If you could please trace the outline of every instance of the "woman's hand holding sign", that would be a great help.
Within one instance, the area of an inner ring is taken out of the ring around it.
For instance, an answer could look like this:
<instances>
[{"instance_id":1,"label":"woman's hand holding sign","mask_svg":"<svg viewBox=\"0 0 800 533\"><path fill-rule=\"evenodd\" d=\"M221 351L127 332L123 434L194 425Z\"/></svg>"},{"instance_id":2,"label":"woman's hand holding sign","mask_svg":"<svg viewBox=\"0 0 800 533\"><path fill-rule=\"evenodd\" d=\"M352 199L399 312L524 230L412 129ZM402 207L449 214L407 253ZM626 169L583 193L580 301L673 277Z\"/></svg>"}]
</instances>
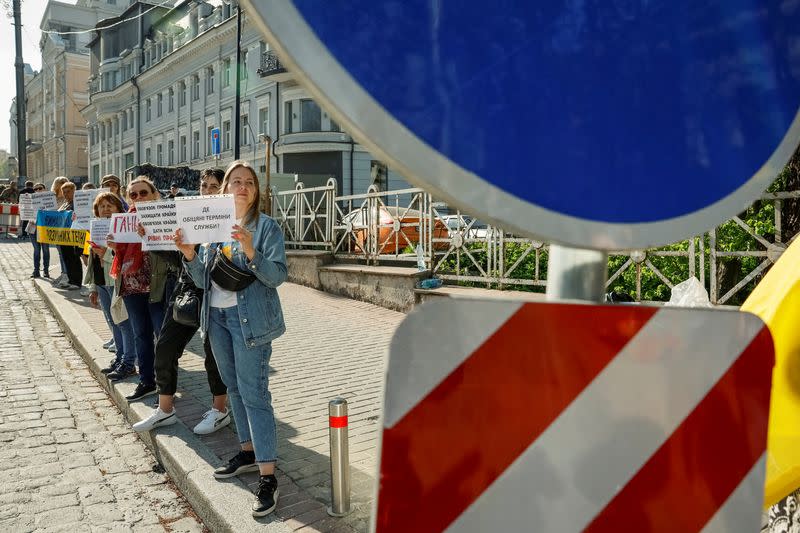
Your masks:
<instances>
[{"instance_id":1,"label":"woman's hand holding sign","mask_svg":"<svg viewBox=\"0 0 800 533\"><path fill-rule=\"evenodd\" d=\"M194 259L196 255L195 250L193 244L184 244L182 230L178 228L175 233L174 239L174 243L177 248L184 256L186 260L190 262Z\"/></svg>"},{"instance_id":2,"label":"woman's hand holding sign","mask_svg":"<svg viewBox=\"0 0 800 533\"><path fill-rule=\"evenodd\" d=\"M233 231L231 234L232 238L240 243L242 250L250 261L252 261L255 255L255 250L253 246L253 234L245 228L237 224L233 225Z\"/></svg>"}]
</instances>

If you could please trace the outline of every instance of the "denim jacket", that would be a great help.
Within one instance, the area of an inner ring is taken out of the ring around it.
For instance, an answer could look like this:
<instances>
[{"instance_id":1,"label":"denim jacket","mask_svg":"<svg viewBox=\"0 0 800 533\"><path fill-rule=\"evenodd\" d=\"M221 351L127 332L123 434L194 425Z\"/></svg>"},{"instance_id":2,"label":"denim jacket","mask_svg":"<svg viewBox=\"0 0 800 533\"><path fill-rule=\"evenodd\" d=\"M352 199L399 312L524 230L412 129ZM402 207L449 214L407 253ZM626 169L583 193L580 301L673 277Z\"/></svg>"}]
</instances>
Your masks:
<instances>
[{"instance_id":1,"label":"denim jacket","mask_svg":"<svg viewBox=\"0 0 800 533\"><path fill-rule=\"evenodd\" d=\"M248 224L245 228L253 232L253 245L255 249L255 255L252 261L248 260L244 253L237 247L232 259L236 265L253 273L257 279L247 287L237 293L238 303L238 311L243 336L249 347L261 346L271 342L285 332L285 323L278 294L276 288L288 278L283 234L277 223L267 215L261 214L257 222ZM208 292L211 288L210 270L217 252L217 243L201 245L193 261L183 261L196 286ZM201 335L204 339L208 328L210 295L206 292L201 308L200 327Z\"/></svg>"}]
</instances>

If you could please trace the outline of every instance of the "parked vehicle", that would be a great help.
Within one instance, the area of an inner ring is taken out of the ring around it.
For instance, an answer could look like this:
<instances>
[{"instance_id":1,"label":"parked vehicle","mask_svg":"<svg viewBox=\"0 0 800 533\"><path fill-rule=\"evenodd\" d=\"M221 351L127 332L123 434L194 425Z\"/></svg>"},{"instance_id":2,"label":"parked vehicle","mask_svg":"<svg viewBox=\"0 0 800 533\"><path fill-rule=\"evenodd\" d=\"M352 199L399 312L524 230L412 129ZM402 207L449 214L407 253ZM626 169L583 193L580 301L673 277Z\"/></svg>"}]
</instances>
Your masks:
<instances>
[{"instance_id":1,"label":"parked vehicle","mask_svg":"<svg viewBox=\"0 0 800 533\"><path fill-rule=\"evenodd\" d=\"M401 254L408 248L414 248L420 241L420 222L421 218L419 210L408 209L392 206L379 206L378 211L378 220L372 222L377 228L377 250L382 254ZM369 233L370 219L375 217L375 213L370 214L365 208L355 210L345 215L342 221L344 225L351 228L357 251L365 250ZM449 235L447 227L443 221L437 219L434 224L433 239L447 239ZM434 248L439 249L448 249L449 242L436 242Z\"/></svg>"}]
</instances>

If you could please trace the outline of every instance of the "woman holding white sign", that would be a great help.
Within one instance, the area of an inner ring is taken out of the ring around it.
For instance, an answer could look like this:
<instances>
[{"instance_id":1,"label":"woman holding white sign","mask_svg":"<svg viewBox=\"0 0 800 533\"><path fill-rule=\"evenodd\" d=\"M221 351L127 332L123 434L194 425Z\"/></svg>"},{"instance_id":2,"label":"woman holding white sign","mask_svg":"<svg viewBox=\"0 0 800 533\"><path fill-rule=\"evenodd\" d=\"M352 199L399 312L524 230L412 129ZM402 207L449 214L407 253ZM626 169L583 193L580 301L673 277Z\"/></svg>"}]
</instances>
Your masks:
<instances>
[{"instance_id":1,"label":"woman holding white sign","mask_svg":"<svg viewBox=\"0 0 800 533\"><path fill-rule=\"evenodd\" d=\"M275 420L268 385L269 363L272 352L271 342L285 332L284 320L276 288L287 279L287 272L283 234L277 223L266 215L259 213L260 193L258 178L252 167L246 161L236 160L228 167L223 180L223 193L234 194L236 223L230 242L203 244L196 253L193 243L185 243L180 229L175 234L175 244L184 256L187 269L197 285L207 291L201 310L201 334L209 338L219 370L226 385L241 447L241 451L224 466L214 471L215 478L226 478L250 471L259 471L261 477L252 512L257 517L271 513L276 507L278 496L277 481L274 474L277 451Z\"/></svg>"},{"instance_id":2,"label":"woman holding white sign","mask_svg":"<svg viewBox=\"0 0 800 533\"><path fill-rule=\"evenodd\" d=\"M35 220L28 223L28 231L33 247L34 270L31 278L40 278L40 265L43 265L44 278L49 278L50 251L49 244L38 242L36 226ZM41 183L36 183L33 188L34 193L45 192L45 186Z\"/></svg>"}]
</instances>

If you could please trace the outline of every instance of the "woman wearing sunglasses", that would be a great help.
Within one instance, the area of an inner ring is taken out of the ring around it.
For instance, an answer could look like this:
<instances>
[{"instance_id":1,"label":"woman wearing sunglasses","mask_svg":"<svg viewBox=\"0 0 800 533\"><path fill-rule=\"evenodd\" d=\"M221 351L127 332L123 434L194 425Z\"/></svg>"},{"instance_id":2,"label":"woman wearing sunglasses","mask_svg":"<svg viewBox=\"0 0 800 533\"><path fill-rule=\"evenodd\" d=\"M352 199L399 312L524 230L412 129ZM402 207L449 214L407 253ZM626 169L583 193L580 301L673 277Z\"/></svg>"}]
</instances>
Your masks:
<instances>
[{"instance_id":1,"label":"woman wearing sunglasses","mask_svg":"<svg viewBox=\"0 0 800 533\"><path fill-rule=\"evenodd\" d=\"M156 393L154 369L154 337L160 333L166 303L169 299L176 275L176 267L155 254L142 251L141 243L114 243L112 235L108 235L108 246L115 250L115 254L110 273L115 279L115 293L122 297L132 328L134 340L134 346L139 366L140 381L134 392L125 398L131 401ZM128 184L128 197L130 201L129 213L135 213L137 204L159 199L159 193L152 181L146 176L139 176ZM136 373L133 368L124 368L126 376ZM120 373L119 366L115 372Z\"/></svg>"},{"instance_id":2,"label":"woman wearing sunglasses","mask_svg":"<svg viewBox=\"0 0 800 533\"><path fill-rule=\"evenodd\" d=\"M185 244L180 229L176 232L175 243L184 256L184 262L195 283L207 291L201 310L201 333L210 339L212 350L228 392L241 449L226 465L215 470L214 475L217 479L228 478L249 471L260 471L260 481L251 513L258 518L275 510L278 498L277 480L274 475L277 452L276 428L268 383L269 363L272 352L271 342L285 332L284 320L276 288L287 279L287 272L283 234L277 223L269 217L259 213L260 195L258 179L252 167L244 160L236 160L228 168L223 179L222 192L234 195L236 221L230 241L223 243L203 244L196 253L194 244Z\"/></svg>"}]
</instances>

